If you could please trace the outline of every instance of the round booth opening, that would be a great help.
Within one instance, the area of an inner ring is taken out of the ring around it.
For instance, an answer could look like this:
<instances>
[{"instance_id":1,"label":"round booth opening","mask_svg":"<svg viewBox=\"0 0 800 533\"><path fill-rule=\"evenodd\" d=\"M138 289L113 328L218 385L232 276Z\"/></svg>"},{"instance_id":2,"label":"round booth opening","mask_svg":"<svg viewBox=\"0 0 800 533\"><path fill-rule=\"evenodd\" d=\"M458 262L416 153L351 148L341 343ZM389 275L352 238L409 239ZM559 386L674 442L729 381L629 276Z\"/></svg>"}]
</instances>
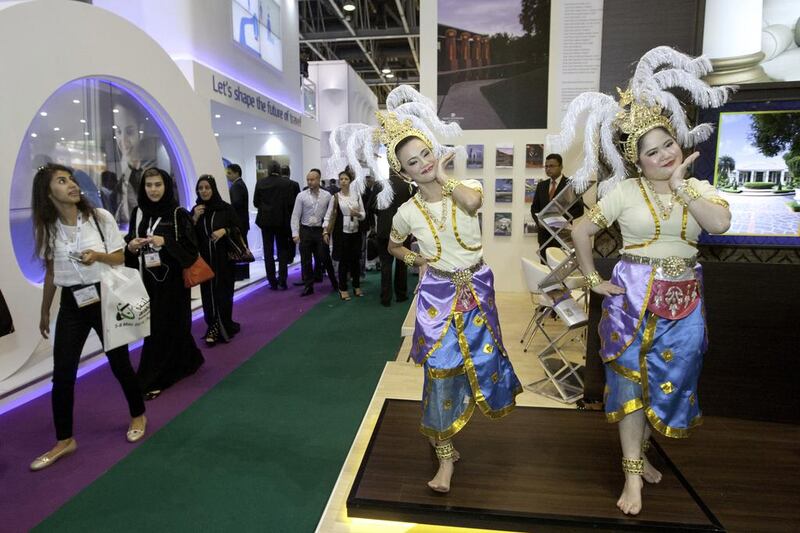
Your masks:
<instances>
[{"instance_id":1,"label":"round booth opening","mask_svg":"<svg viewBox=\"0 0 800 533\"><path fill-rule=\"evenodd\" d=\"M44 278L44 267L35 248L31 205L33 178L38 168L51 162L71 167L82 194L94 207L102 208L113 214L122 231L127 231L131 213L137 202L137 195L142 173L149 167L160 167L172 176L176 185L176 196L183 205L189 191L176 143L168 131L176 131L165 112L145 102L149 97L118 82L95 78L82 78L63 85L41 106L26 132L16 161L9 198L11 239L17 263L24 276L32 283L41 283Z\"/></svg>"}]
</instances>

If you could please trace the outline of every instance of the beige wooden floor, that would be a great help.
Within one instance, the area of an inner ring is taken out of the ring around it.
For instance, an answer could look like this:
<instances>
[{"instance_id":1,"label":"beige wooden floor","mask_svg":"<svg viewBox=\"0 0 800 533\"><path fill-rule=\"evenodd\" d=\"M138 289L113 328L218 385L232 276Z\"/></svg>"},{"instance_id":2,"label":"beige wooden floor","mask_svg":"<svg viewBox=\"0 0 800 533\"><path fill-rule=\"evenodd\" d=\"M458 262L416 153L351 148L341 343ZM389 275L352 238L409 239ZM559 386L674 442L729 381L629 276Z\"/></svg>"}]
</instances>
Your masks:
<instances>
[{"instance_id":1,"label":"beige wooden floor","mask_svg":"<svg viewBox=\"0 0 800 533\"><path fill-rule=\"evenodd\" d=\"M439 533L472 532L483 531L474 529L441 527L429 525L347 518L346 499L385 399L389 398L418 400L421 396L423 376L422 369L406 361L411 336L405 338L397 360L386 364L383 372L317 528L320 533L420 533L424 532ZM497 293L497 303L501 321L504 343L519 379L525 385L544 377L544 373L535 358L535 354L544 346L543 338L539 333L525 354L520 339L534 309L528 294L515 293ZM530 406L574 408L525 390L516 399L519 406ZM565 343L565 351L570 359L576 362L582 362L584 349L578 340ZM546 325L548 332L560 330L560 324L548 319ZM419 480L422 484L428 480Z\"/></svg>"}]
</instances>

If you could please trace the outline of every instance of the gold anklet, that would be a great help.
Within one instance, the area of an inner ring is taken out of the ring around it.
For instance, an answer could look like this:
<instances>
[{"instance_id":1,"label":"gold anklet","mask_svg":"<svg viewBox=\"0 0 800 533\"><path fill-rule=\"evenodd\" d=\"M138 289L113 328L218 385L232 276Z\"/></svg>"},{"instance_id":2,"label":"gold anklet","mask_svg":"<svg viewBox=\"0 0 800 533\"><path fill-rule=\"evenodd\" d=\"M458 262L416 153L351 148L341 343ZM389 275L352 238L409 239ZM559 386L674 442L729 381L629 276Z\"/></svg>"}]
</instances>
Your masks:
<instances>
[{"instance_id":1,"label":"gold anklet","mask_svg":"<svg viewBox=\"0 0 800 533\"><path fill-rule=\"evenodd\" d=\"M650 441L648 440L644 440L642 443L641 448L642 454L645 454L650 448Z\"/></svg>"},{"instance_id":2,"label":"gold anklet","mask_svg":"<svg viewBox=\"0 0 800 533\"><path fill-rule=\"evenodd\" d=\"M644 459L632 459L622 458L622 468L623 472L627 474L642 475L644 472Z\"/></svg>"},{"instance_id":3,"label":"gold anklet","mask_svg":"<svg viewBox=\"0 0 800 533\"><path fill-rule=\"evenodd\" d=\"M448 442L444 444L438 444L434 446L436 455L439 460L452 460L455 456L455 449L452 442Z\"/></svg>"}]
</instances>

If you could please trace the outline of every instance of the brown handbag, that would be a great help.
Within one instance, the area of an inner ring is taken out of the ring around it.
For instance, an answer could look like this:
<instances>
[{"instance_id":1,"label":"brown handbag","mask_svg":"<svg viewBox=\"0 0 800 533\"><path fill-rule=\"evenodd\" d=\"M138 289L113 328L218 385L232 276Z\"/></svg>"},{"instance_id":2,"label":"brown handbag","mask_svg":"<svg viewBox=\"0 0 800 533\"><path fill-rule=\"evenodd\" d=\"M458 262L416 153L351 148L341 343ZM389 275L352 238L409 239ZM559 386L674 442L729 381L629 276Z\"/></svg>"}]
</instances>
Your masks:
<instances>
[{"instance_id":1,"label":"brown handbag","mask_svg":"<svg viewBox=\"0 0 800 533\"><path fill-rule=\"evenodd\" d=\"M193 264L188 267L183 269L183 273L184 287L189 288L195 286L214 278L215 274L211 268L199 254ZM179 208L174 211L174 222L175 240L178 241L178 228L177 215Z\"/></svg>"}]
</instances>

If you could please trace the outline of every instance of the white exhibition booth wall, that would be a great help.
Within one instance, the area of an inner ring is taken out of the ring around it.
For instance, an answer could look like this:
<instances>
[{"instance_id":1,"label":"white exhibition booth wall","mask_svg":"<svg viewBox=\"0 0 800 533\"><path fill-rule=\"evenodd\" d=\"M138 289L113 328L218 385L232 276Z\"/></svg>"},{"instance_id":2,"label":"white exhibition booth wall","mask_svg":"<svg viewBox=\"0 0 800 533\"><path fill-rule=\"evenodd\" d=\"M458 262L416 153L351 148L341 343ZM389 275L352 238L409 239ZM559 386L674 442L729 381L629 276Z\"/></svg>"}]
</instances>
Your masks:
<instances>
[{"instance_id":1,"label":"white exhibition booth wall","mask_svg":"<svg viewBox=\"0 0 800 533\"><path fill-rule=\"evenodd\" d=\"M459 138L449 141L457 145L481 144L485 147L483 169L467 169L465 158L456 158L454 174L461 178L482 178L484 189L483 224L484 257L494 272L497 291L527 292L521 269L521 257L538 262L536 235L523 235L523 220L530 216L530 204L524 202L525 179L545 179L544 168L525 168L525 144L544 144L544 155L549 154L546 135L559 132L564 100L570 100L569 92L577 87L581 90L598 90L599 82L600 37L603 0L558 0L551 7L548 88L547 127L540 129L502 129L468 130ZM420 92L437 103L437 58L439 47L437 42L439 17L437 1L420 3ZM591 36L583 35L583 63L591 66L578 83L564 75L565 51L567 40L574 30L564 26L575 22L583 24L583 33L591 32ZM495 212L511 212L513 232L510 237L493 235L494 216ZM514 200L510 203L495 202L495 181L499 178L512 178ZM514 145L514 168L495 168L495 146ZM564 176L570 176L580 155L577 149L564 154ZM579 14L564 15L569 9L580 10ZM593 201L593 190L589 190L587 200Z\"/></svg>"},{"instance_id":2,"label":"white exhibition booth wall","mask_svg":"<svg viewBox=\"0 0 800 533\"><path fill-rule=\"evenodd\" d=\"M0 396L49 374L52 365L50 341L43 340L38 331L42 290L36 279L42 273L23 271L42 269L34 257L15 257L13 241L29 239L24 245L32 249L33 235L28 231L12 232L13 218L29 217L29 210L30 186L38 158L30 148L32 133L46 122L40 115L43 105L64 86L75 85L76 80L90 80L79 87L98 84L137 104L158 123L160 135L169 142L155 150L161 156L169 152L174 173L185 177L178 190L185 206L194 202L194 177L207 172L224 179L223 154L215 136L211 107L213 100L283 127L290 139L279 146L249 138L228 141L223 147L242 160L276 149L291 153L304 167L319 166L319 129L316 122L301 115L296 2L282 3L283 72L244 52L231 38L231 0L221 2L98 0L93 5L65 0L36 0L27 2L0 2L0 32L5 42L19 45L0 47L0 61L7 81L0 90L0 114L3 118L0 141L0 210L7 214L0 218L0 269L3 273L0 287L12 313L16 331L0 339ZM214 92L211 79L223 77L262 102L262 110ZM77 144L60 133L54 138L64 156L48 159L68 164ZM95 155L111 157L119 130L115 123L113 140L92 143ZM94 137L91 117L81 121L87 140ZM93 334L83 352L88 354L101 348ZM89 161L88 154L83 162L102 169L100 159ZM84 103L100 101L100 97L87 96ZM56 319L57 296L50 319ZM252 192L254 173L247 182ZM138 137L147 137L143 125ZM115 105L113 118L121 117ZM14 217L8 214L17 205ZM226 186L220 192L227 198Z\"/></svg>"}]
</instances>

